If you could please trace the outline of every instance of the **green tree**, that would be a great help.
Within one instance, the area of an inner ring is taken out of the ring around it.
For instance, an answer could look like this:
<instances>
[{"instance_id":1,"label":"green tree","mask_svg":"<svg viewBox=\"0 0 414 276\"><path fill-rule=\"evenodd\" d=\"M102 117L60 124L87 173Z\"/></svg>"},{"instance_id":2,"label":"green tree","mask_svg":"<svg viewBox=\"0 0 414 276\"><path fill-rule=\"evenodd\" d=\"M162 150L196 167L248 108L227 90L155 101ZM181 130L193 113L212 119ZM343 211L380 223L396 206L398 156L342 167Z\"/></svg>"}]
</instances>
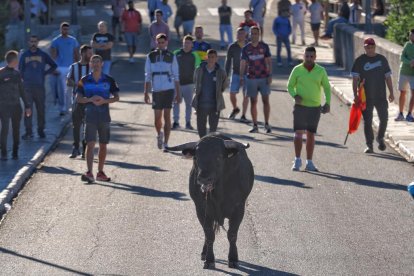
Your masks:
<instances>
[{"instance_id":1,"label":"green tree","mask_svg":"<svg viewBox=\"0 0 414 276\"><path fill-rule=\"evenodd\" d=\"M414 28L414 0L390 0L390 11L384 24L387 26L387 32L386 37L390 40L403 46L408 39L408 33L410 29Z\"/></svg>"}]
</instances>

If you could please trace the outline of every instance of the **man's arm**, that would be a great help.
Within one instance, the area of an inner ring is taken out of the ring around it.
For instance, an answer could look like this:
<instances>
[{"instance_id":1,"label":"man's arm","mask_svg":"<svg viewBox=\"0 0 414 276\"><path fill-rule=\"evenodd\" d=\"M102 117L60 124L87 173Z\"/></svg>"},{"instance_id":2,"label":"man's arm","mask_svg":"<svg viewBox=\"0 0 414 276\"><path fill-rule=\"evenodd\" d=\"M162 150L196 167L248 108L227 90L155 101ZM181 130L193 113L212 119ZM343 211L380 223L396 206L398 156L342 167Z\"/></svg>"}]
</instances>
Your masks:
<instances>
[{"instance_id":1,"label":"man's arm","mask_svg":"<svg viewBox=\"0 0 414 276\"><path fill-rule=\"evenodd\" d=\"M246 60L242 59L241 58L240 65L240 84L243 85L244 83L244 78L246 66L247 62L246 64Z\"/></svg>"},{"instance_id":2,"label":"man's arm","mask_svg":"<svg viewBox=\"0 0 414 276\"><path fill-rule=\"evenodd\" d=\"M232 51L231 45L228 49L227 54L225 61L225 69L227 76L230 74L230 71L232 63L233 55L232 57L232 53L231 49Z\"/></svg>"},{"instance_id":3,"label":"man's arm","mask_svg":"<svg viewBox=\"0 0 414 276\"><path fill-rule=\"evenodd\" d=\"M56 60L57 58L57 49L53 47L51 47L50 50L50 55L53 60Z\"/></svg>"},{"instance_id":4,"label":"man's arm","mask_svg":"<svg viewBox=\"0 0 414 276\"><path fill-rule=\"evenodd\" d=\"M268 80L268 81L269 86L272 82L272 62L271 57L266 57L265 60L267 67L269 75Z\"/></svg>"},{"instance_id":5,"label":"man's arm","mask_svg":"<svg viewBox=\"0 0 414 276\"><path fill-rule=\"evenodd\" d=\"M45 71L45 75L50 74L56 70L57 66L57 65L53 59L46 53L44 54L45 56L45 61L47 65L49 65L50 68L49 69Z\"/></svg>"},{"instance_id":6,"label":"man's arm","mask_svg":"<svg viewBox=\"0 0 414 276\"><path fill-rule=\"evenodd\" d=\"M79 47L75 47L73 50L73 54L74 58L73 62L75 62L79 61L80 58L79 53Z\"/></svg>"},{"instance_id":7,"label":"man's arm","mask_svg":"<svg viewBox=\"0 0 414 276\"><path fill-rule=\"evenodd\" d=\"M391 74L388 74L386 77L386 83L389 90L389 98L388 96L389 102L393 102L394 100L393 84L392 81Z\"/></svg>"},{"instance_id":8,"label":"man's arm","mask_svg":"<svg viewBox=\"0 0 414 276\"><path fill-rule=\"evenodd\" d=\"M145 74L144 93L144 99L145 103L149 104L150 103L149 92L151 91L152 87L151 83L152 75L150 63L149 57L146 58L145 69Z\"/></svg>"}]
</instances>

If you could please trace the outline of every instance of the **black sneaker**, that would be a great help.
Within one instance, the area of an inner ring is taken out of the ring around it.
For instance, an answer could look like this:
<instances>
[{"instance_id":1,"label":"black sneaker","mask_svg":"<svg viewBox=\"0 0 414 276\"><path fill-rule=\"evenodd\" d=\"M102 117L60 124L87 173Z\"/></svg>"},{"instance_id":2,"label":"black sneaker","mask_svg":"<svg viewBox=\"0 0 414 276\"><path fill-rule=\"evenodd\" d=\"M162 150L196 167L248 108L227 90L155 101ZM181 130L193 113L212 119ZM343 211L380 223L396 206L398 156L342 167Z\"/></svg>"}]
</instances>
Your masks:
<instances>
[{"instance_id":1,"label":"black sneaker","mask_svg":"<svg viewBox=\"0 0 414 276\"><path fill-rule=\"evenodd\" d=\"M245 123L249 123L249 120L244 116L246 115L242 115L240 119L240 122Z\"/></svg>"},{"instance_id":2,"label":"black sneaker","mask_svg":"<svg viewBox=\"0 0 414 276\"><path fill-rule=\"evenodd\" d=\"M39 137L42 138L46 138L45 132L43 130L39 130L38 133Z\"/></svg>"},{"instance_id":3,"label":"black sneaker","mask_svg":"<svg viewBox=\"0 0 414 276\"><path fill-rule=\"evenodd\" d=\"M377 136L377 139L376 139L378 143L379 143L378 148L380 151L384 151L386 149L386 145L384 139L382 138L383 139L379 139Z\"/></svg>"},{"instance_id":4,"label":"black sneaker","mask_svg":"<svg viewBox=\"0 0 414 276\"><path fill-rule=\"evenodd\" d=\"M17 152L13 152L12 154L12 158L13 160L17 160L18 158L18 153Z\"/></svg>"},{"instance_id":5,"label":"black sneaker","mask_svg":"<svg viewBox=\"0 0 414 276\"><path fill-rule=\"evenodd\" d=\"M272 132L271 126L269 124L265 124L266 133L268 134Z\"/></svg>"},{"instance_id":6,"label":"black sneaker","mask_svg":"<svg viewBox=\"0 0 414 276\"><path fill-rule=\"evenodd\" d=\"M69 158L75 158L79 155L80 155L79 149L75 148L74 147L70 156L69 154Z\"/></svg>"},{"instance_id":7,"label":"black sneaker","mask_svg":"<svg viewBox=\"0 0 414 276\"><path fill-rule=\"evenodd\" d=\"M186 125L186 129L190 130L194 130L194 129L190 122L187 122Z\"/></svg>"},{"instance_id":8,"label":"black sneaker","mask_svg":"<svg viewBox=\"0 0 414 276\"><path fill-rule=\"evenodd\" d=\"M240 109L236 107L231 113L228 118L231 119L235 119L235 117L240 111Z\"/></svg>"},{"instance_id":9,"label":"black sneaker","mask_svg":"<svg viewBox=\"0 0 414 276\"><path fill-rule=\"evenodd\" d=\"M172 126L172 129L178 129L180 127L178 122L174 122Z\"/></svg>"},{"instance_id":10,"label":"black sneaker","mask_svg":"<svg viewBox=\"0 0 414 276\"><path fill-rule=\"evenodd\" d=\"M21 137L23 140L27 140L33 138L33 134L31 133L26 133Z\"/></svg>"},{"instance_id":11,"label":"black sneaker","mask_svg":"<svg viewBox=\"0 0 414 276\"><path fill-rule=\"evenodd\" d=\"M258 126L256 125L254 125L252 129L249 130L249 133L258 133Z\"/></svg>"},{"instance_id":12,"label":"black sneaker","mask_svg":"<svg viewBox=\"0 0 414 276\"><path fill-rule=\"evenodd\" d=\"M370 146L368 146L364 151L364 153L369 154L374 153L372 145Z\"/></svg>"}]
</instances>

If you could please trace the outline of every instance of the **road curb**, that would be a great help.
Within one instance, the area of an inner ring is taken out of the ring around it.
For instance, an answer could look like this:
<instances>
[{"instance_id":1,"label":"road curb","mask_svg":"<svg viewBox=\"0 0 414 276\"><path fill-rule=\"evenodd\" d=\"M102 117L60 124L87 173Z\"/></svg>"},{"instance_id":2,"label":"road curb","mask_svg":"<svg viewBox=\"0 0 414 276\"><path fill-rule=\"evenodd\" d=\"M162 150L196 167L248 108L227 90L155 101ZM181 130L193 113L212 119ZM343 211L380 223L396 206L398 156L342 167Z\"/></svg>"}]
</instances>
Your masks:
<instances>
[{"instance_id":1,"label":"road curb","mask_svg":"<svg viewBox=\"0 0 414 276\"><path fill-rule=\"evenodd\" d=\"M71 121L71 117L67 115L67 117L63 123L60 132L55 136L54 140L39 149L31 160L22 168L18 172L10 183L0 194L0 216L9 211L11 207L11 202L18 194L26 182L30 178L37 167L44 159L56 146L59 142L62 137L64 136Z\"/></svg>"}]
</instances>

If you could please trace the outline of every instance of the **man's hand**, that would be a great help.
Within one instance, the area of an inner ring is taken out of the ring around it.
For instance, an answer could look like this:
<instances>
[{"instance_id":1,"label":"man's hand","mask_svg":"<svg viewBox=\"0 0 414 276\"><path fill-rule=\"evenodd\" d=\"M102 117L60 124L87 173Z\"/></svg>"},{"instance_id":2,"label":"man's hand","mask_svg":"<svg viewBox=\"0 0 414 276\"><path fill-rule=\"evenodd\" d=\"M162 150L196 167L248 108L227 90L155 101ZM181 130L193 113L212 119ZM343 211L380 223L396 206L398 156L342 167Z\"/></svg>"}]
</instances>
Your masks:
<instances>
[{"instance_id":1,"label":"man's hand","mask_svg":"<svg viewBox=\"0 0 414 276\"><path fill-rule=\"evenodd\" d=\"M148 92L144 92L144 102L147 104L151 104L150 98L148 94Z\"/></svg>"},{"instance_id":2,"label":"man's hand","mask_svg":"<svg viewBox=\"0 0 414 276\"><path fill-rule=\"evenodd\" d=\"M298 95L297 94L294 98L295 102L295 104L301 104L302 100L302 97Z\"/></svg>"},{"instance_id":3,"label":"man's hand","mask_svg":"<svg viewBox=\"0 0 414 276\"><path fill-rule=\"evenodd\" d=\"M390 103L394 101L394 94L392 93L390 93L388 99Z\"/></svg>"},{"instance_id":4,"label":"man's hand","mask_svg":"<svg viewBox=\"0 0 414 276\"><path fill-rule=\"evenodd\" d=\"M96 95L92 97L91 100L94 105L99 106L106 103L105 99L100 96Z\"/></svg>"},{"instance_id":5,"label":"man's hand","mask_svg":"<svg viewBox=\"0 0 414 276\"><path fill-rule=\"evenodd\" d=\"M181 96L182 95L177 94L175 97L175 102L178 104L180 104L182 99Z\"/></svg>"},{"instance_id":6,"label":"man's hand","mask_svg":"<svg viewBox=\"0 0 414 276\"><path fill-rule=\"evenodd\" d=\"M26 117L30 117L32 115L32 111L31 108L27 108L26 107L25 112Z\"/></svg>"},{"instance_id":7,"label":"man's hand","mask_svg":"<svg viewBox=\"0 0 414 276\"><path fill-rule=\"evenodd\" d=\"M329 113L330 111L330 105L326 103L325 102L325 106L324 104L321 108L321 113L324 114Z\"/></svg>"},{"instance_id":8,"label":"man's hand","mask_svg":"<svg viewBox=\"0 0 414 276\"><path fill-rule=\"evenodd\" d=\"M268 82L269 86L272 82L272 76L269 76L267 80L267 84Z\"/></svg>"},{"instance_id":9,"label":"man's hand","mask_svg":"<svg viewBox=\"0 0 414 276\"><path fill-rule=\"evenodd\" d=\"M240 87L242 88L244 85L244 77L240 77Z\"/></svg>"}]
</instances>

